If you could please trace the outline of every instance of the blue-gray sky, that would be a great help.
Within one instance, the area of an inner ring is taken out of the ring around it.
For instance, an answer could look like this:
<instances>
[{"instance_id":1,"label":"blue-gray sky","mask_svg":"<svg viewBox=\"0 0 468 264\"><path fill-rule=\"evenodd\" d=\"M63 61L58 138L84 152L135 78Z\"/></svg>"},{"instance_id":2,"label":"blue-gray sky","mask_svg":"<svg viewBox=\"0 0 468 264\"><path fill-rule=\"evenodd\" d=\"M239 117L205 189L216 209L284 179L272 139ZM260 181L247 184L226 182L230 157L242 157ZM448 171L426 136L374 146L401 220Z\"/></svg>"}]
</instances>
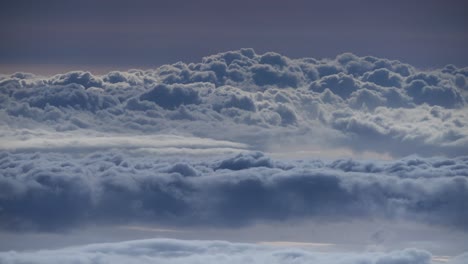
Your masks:
<instances>
[{"instance_id":1,"label":"blue-gray sky","mask_svg":"<svg viewBox=\"0 0 468 264\"><path fill-rule=\"evenodd\" d=\"M300 0L288 1L271 0L249 1L245 0L233 1L206 0L198 1L163 0L153 1L49 1L3 1L0 10L2 40L0 44L0 71L8 73L18 70L28 70L40 72L85 68L90 69L125 69L133 67L144 68L179 61L199 61L201 57L218 52L252 46L257 52L276 51L291 57L333 57L343 52L352 52L359 55L370 55L400 60L419 67L430 68L453 64L460 66L468 65L467 5L465 1L454 0L442 1L304 1Z\"/></svg>"}]
</instances>

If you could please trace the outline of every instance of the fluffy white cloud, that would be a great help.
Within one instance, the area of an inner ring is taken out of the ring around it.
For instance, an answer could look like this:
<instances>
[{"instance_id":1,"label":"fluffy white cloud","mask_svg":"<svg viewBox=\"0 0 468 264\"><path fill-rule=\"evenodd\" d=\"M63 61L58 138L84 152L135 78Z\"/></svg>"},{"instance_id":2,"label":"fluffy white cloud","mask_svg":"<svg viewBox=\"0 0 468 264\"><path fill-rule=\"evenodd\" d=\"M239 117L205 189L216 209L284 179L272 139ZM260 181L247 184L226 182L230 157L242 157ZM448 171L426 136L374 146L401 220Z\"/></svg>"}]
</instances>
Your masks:
<instances>
[{"instance_id":1,"label":"fluffy white cloud","mask_svg":"<svg viewBox=\"0 0 468 264\"><path fill-rule=\"evenodd\" d=\"M27 252L0 252L0 262L7 264L32 263L36 264L71 263L93 264L106 263L227 263L282 263L351 264L366 263L373 264L431 264L431 254L426 251L415 249L408 249L384 253L320 253L291 248L280 248L251 244L230 243L223 241L190 241L167 239L149 239L142 240L90 245L52 250L46 250ZM462 263L454 261L454 264Z\"/></svg>"}]
</instances>

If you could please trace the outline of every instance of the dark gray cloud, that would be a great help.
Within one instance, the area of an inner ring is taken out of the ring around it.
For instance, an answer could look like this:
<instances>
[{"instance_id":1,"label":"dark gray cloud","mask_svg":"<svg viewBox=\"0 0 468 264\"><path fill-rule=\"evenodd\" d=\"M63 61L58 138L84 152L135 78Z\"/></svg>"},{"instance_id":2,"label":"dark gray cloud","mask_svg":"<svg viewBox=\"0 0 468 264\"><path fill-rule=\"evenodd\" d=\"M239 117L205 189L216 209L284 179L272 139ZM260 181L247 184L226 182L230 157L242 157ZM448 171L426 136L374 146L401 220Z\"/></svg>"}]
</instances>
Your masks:
<instances>
[{"instance_id":1,"label":"dark gray cloud","mask_svg":"<svg viewBox=\"0 0 468 264\"><path fill-rule=\"evenodd\" d=\"M370 252L362 253L322 253L290 248L277 248L254 244L231 243L223 241L188 241L169 239L149 239L145 240L126 241L114 243L92 244L84 246L58 249L26 252L0 252L0 262L12 264L27 263L81 263L85 264L112 263L218 263L242 263L246 261L250 263L309 263L354 264L361 263L378 264L382 263L389 264L430 264L432 256L428 251L414 249L408 249L383 253L374 253ZM467 259L463 256L459 256L458 261ZM456 261L451 263L460 263Z\"/></svg>"},{"instance_id":2,"label":"dark gray cloud","mask_svg":"<svg viewBox=\"0 0 468 264\"><path fill-rule=\"evenodd\" d=\"M259 220L266 221L275 221L291 219L315 219L319 221L348 221L352 219L407 219L466 230L468 187L468 158L463 157L452 159L411 157L394 161L372 161L338 160L327 162L317 160L281 161L274 160L258 152L248 152L222 158L179 156L148 156L146 152L113 151L94 152L82 157L61 153L2 153L0 161L1 169L0 223L2 229L23 231L40 230L52 231L63 230L89 224L111 224L135 222L154 223L177 226L234 226L247 225Z\"/></svg>"},{"instance_id":3,"label":"dark gray cloud","mask_svg":"<svg viewBox=\"0 0 468 264\"><path fill-rule=\"evenodd\" d=\"M163 85L157 85L152 89L146 93L145 93L140 96L140 100L151 101L164 108L173 109L177 108L182 105L193 104L200 104L200 99L198 93L198 91L182 85L172 87Z\"/></svg>"}]
</instances>

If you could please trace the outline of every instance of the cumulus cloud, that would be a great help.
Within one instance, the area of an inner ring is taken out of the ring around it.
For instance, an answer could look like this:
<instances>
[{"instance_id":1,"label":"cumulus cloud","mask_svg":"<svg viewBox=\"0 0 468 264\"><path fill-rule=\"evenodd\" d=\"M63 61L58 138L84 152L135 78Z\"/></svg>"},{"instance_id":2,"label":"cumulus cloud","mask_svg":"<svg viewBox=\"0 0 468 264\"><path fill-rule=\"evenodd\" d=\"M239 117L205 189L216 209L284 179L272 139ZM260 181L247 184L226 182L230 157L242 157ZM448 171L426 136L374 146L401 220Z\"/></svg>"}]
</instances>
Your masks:
<instances>
[{"instance_id":1,"label":"cumulus cloud","mask_svg":"<svg viewBox=\"0 0 468 264\"><path fill-rule=\"evenodd\" d=\"M290 219L315 219L319 221L348 221L352 219L384 218L389 219L406 219L440 225L466 229L468 189L468 161L467 157L454 159L410 157L402 160L382 162L346 160L327 162L317 160L281 161L272 159L259 152L247 152L219 159L213 157L149 156L144 153L112 150L92 153L79 157L72 153L2 153L0 161L2 171L0 181L1 228L8 230L62 230L92 223L139 222L143 223L156 222L167 225L190 226L235 226L246 225L260 221L278 221Z\"/></svg>"},{"instance_id":2,"label":"cumulus cloud","mask_svg":"<svg viewBox=\"0 0 468 264\"><path fill-rule=\"evenodd\" d=\"M102 76L93 75L89 72L77 71L46 77L23 73L0 76L0 112L2 129L11 130L45 126L56 131L75 131L84 129L102 132L152 134L168 134L179 131L193 136L241 142L267 151L271 142L283 141L285 137L295 138L293 144L302 145L322 143L324 148L345 147L358 151L374 151L399 156L412 154L457 156L466 151L468 146L467 119L467 70L450 65L442 69L423 71L401 62L368 56L359 57L349 53L342 54L332 59L320 59L306 58L292 59L273 52L258 54L250 48L207 56L201 62L188 64L181 62L151 70L130 70L126 72L114 71ZM378 145L371 140L378 138ZM436 117L433 112L443 113ZM416 127L430 127L423 130Z\"/></svg>"},{"instance_id":3,"label":"cumulus cloud","mask_svg":"<svg viewBox=\"0 0 468 264\"><path fill-rule=\"evenodd\" d=\"M0 252L0 261L7 264L28 263L65 263L95 263L220 263L281 263L354 264L361 263L378 264L382 263L389 264L431 264L431 254L425 250L409 249L384 253L321 253L285 247L281 248L269 247L257 244L233 243L222 241L189 241L169 239L148 239L113 243L97 244L51 250L46 250L27 252ZM452 263L461 263L456 261Z\"/></svg>"},{"instance_id":4,"label":"cumulus cloud","mask_svg":"<svg viewBox=\"0 0 468 264\"><path fill-rule=\"evenodd\" d=\"M141 100L145 100L154 102L163 108L174 109L182 105L191 104L198 104L200 100L199 96L198 91L185 85L171 86L162 85L158 85L146 93L142 94L140 97Z\"/></svg>"}]
</instances>

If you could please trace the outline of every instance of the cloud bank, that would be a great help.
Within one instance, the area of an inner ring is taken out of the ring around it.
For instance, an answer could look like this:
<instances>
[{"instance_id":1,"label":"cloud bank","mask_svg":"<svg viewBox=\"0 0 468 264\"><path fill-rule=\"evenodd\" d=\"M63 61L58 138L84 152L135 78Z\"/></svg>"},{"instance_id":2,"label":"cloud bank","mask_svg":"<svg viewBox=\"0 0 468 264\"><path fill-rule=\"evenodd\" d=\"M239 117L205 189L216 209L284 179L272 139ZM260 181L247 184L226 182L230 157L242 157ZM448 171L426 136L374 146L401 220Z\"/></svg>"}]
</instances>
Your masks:
<instances>
[{"instance_id":1,"label":"cloud bank","mask_svg":"<svg viewBox=\"0 0 468 264\"><path fill-rule=\"evenodd\" d=\"M441 225L466 231L468 215L468 157L452 158L419 158L415 156L393 161L361 161L342 159L327 162L319 160L299 160L295 161L275 160L260 152L246 152L226 155L222 158L198 156L168 155L164 152L158 156L144 150L109 150L78 156L74 153L0 153L1 174L0 183L0 228L6 230L29 231L59 231L94 223L104 224L147 223L185 227L206 226L234 227L247 225L260 221L278 221L308 219L332 222L349 221L353 219L403 219Z\"/></svg>"},{"instance_id":2,"label":"cloud bank","mask_svg":"<svg viewBox=\"0 0 468 264\"><path fill-rule=\"evenodd\" d=\"M269 247L252 244L231 243L222 241L187 241L168 239L149 239L114 243L97 244L53 250L48 250L28 252L17 252L13 251L0 253L0 262L7 264L32 263L65 263L97 264L102 263L252 263L283 263L350 264L366 263L373 264L431 264L431 254L425 250L409 249L384 253L321 253L289 248L279 248ZM467 259L462 256L458 260ZM462 263L454 261L448 263Z\"/></svg>"},{"instance_id":3,"label":"cloud bank","mask_svg":"<svg viewBox=\"0 0 468 264\"><path fill-rule=\"evenodd\" d=\"M88 130L104 132L139 134L157 133L169 134L179 130L191 136L240 142L266 151L273 145L319 145L325 148L346 147L358 152L363 151L386 153L396 156L415 154L427 156L438 155L456 156L465 154L468 147L467 117L468 69L449 65L442 69L423 71L401 62L368 56L358 57L349 53L342 54L333 59L289 58L273 52L258 55L251 49L243 49L205 57L200 63L177 63L152 70L130 70L126 72L112 72L98 77L88 72L77 71L45 77L24 73L0 76L0 111L2 130L15 130L41 127L58 131L73 131Z\"/></svg>"}]
</instances>

